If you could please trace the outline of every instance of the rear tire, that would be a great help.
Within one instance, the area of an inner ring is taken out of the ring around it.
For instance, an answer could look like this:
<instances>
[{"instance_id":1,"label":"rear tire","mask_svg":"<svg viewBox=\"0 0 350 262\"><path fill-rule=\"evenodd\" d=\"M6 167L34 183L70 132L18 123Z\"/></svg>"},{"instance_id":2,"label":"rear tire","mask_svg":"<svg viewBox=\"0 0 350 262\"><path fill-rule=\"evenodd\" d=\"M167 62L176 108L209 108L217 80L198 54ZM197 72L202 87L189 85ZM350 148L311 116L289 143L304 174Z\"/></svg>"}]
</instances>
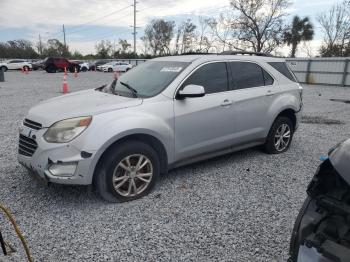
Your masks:
<instances>
[{"instance_id":1,"label":"rear tire","mask_svg":"<svg viewBox=\"0 0 350 262\"><path fill-rule=\"evenodd\" d=\"M153 188L160 173L160 163L159 156L153 148L147 144L137 141L125 141L115 146L109 150L103 158L101 163L95 173L94 182L96 188L102 198L110 202L124 202L134 200L142 197L148 194Z\"/></svg>"},{"instance_id":2,"label":"rear tire","mask_svg":"<svg viewBox=\"0 0 350 262\"><path fill-rule=\"evenodd\" d=\"M108 68L108 72L113 72L113 69L112 68Z\"/></svg>"},{"instance_id":3,"label":"rear tire","mask_svg":"<svg viewBox=\"0 0 350 262\"><path fill-rule=\"evenodd\" d=\"M31 69L27 66L25 66L24 65L23 70L28 71Z\"/></svg>"},{"instance_id":4,"label":"rear tire","mask_svg":"<svg viewBox=\"0 0 350 262\"><path fill-rule=\"evenodd\" d=\"M276 119L273 124L270 130L264 146L265 152L269 154L279 154L285 152L289 149L290 145L291 144L294 132L294 127L292 122L290 118L282 116Z\"/></svg>"}]
</instances>

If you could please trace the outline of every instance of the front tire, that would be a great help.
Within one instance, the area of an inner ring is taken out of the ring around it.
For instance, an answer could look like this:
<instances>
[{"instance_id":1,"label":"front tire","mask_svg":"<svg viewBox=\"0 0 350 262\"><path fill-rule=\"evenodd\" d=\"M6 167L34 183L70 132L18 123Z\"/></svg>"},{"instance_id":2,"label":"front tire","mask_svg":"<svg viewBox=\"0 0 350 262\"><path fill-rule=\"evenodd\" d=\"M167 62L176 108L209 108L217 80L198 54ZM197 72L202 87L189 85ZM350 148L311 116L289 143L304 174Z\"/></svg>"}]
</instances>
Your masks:
<instances>
[{"instance_id":1,"label":"front tire","mask_svg":"<svg viewBox=\"0 0 350 262\"><path fill-rule=\"evenodd\" d=\"M104 157L95 175L94 183L97 190L104 199L110 202L122 202L134 200L142 197L148 194L153 188L160 173L160 162L159 157L155 150L147 144L137 141L125 141L124 143L118 144L108 151Z\"/></svg>"},{"instance_id":2,"label":"front tire","mask_svg":"<svg viewBox=\"0 0 350 262\"><path fill-rule=\"evenodd\" d=\"M1 70L4 72L5 72L9 69L5 66L1 66L0 69Z\"/></svg>"},{"instance_id":3,"label":"front tire","mask_svg":"<svg viewBox=\"0 0 350 262\"><path fill-rule=\"evenodd\" d=\"M57 67L53 64L51 64L46 67L46 72L49 73L56 73L57 69Z\"/></svg>"},{"instance_id":4,"label":"front tire","mask_svg":"<svg viewBox=\"0 0 350 262\"><path fill-rule=\"evenodd\" d=\"M283 117L278 117L273 124L269 132L266 142L264 146L265 152L269 154L279 154L285 152L289 149L293 137L294 131L294 127L292 122L290 118L281 116Z\"/></svg>"}]
</instances>

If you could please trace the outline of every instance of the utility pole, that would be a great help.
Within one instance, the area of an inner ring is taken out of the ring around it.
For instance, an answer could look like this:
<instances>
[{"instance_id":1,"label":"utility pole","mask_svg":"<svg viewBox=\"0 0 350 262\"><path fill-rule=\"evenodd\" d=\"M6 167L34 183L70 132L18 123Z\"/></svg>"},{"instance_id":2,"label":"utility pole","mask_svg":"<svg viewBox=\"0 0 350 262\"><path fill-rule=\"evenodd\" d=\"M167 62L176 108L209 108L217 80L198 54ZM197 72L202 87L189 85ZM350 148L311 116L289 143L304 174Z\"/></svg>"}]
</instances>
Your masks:
<instances>
[{"instance_id":1,"label":"utility pole","mask_svg":"<svg viewBox=\"0 0 350 262\"><path fill-rule=\"evenodd\" d=\"M39 33L39 51L41 57L42 55L42 45L41 36Z\"/></svg>"},{"instance_id":2,"label":"utility pole","mask_svg":"<svg viewBox=\"0 0 350 262\"><path fill-rule=\"evenodd\" d=\"M65 27L63 23L63 31L64 43L65 51L67 51L66 40L66 36Z\"/></svg>"},{"instance_id":3,"label":"utility pole","mask_svg":"<svg viewBox=\"0 0 350 262\"><path fill-rule=\"evenodd\" d=\"M136 9L136 5L137 1L135 0L134 1L134 5L133 3L134 11L134 29L133 33L134 39L134 54L136 54L136 32L137 34L136 29L136 14L137 10Z\"/></svg>"}]
</instances>

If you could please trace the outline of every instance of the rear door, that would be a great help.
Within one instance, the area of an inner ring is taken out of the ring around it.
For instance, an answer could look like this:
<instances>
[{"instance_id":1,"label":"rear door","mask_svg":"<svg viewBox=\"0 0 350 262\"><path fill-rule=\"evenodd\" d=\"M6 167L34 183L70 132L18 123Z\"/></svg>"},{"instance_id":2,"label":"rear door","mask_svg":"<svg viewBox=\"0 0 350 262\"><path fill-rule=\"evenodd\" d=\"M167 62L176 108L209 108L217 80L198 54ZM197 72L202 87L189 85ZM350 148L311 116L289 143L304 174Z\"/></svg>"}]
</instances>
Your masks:
<instances>
[{"instance_id":1,"label":"rear door","mask_svg":"<svg viewBox=\"0 0 350 262\"><path fill-rule=\"evenodd\" d=\"M230 98L233 102L233 106L231 108L234 121L234 129L235 135L234 144L238 144L261 140L265 138L269 129L270 118L269 113L269 109L274 99L275 93L275 89L274 80L270 74L258 64L253 62L237 61L230 61L229 63L232 80Z\"/></svg>"},{"instance_id":2,"label":"rear door","mask_svg":"<svg viewBox=\"0 0 350 262\"><path fill-rule=\"evenodd\" d=\"M232 122L228 88L228 75L227 64L224 62L212 62L200 66L184 81L179 90L187 85L192 84L200 85L204 87L206 93L203 97L179 99L174 100L175 124L175 154L178 160L228 147L233 131L231 128Z\"/></svg>"}]
</instances>

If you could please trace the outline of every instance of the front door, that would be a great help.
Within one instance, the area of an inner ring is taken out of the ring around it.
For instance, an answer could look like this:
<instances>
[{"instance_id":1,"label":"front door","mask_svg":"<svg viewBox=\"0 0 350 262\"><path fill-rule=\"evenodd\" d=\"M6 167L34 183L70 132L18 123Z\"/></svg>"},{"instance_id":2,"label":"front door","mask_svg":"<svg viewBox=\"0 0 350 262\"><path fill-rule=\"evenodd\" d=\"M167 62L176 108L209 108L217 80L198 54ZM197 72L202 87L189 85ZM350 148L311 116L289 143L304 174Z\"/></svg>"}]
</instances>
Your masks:
<instances>
[{"instance_id":1,"label":"front door","mask_svg":"<svg viewBox=\"0 0 350 262\"><path fill-rule=\"evenodd\" d=\"M181 89L187 85L191 84L200 85L204 87L206 93L203 97L179 99L174 100L175 124L175 152L177 162L182 159L218 150L229 146L229 142L232 136L232 114L230 109L232 102L229 98L228 72L226 62L212 62L203 65L196 69L185 81L180 88Z\"/></svg>"}]
</instances>

